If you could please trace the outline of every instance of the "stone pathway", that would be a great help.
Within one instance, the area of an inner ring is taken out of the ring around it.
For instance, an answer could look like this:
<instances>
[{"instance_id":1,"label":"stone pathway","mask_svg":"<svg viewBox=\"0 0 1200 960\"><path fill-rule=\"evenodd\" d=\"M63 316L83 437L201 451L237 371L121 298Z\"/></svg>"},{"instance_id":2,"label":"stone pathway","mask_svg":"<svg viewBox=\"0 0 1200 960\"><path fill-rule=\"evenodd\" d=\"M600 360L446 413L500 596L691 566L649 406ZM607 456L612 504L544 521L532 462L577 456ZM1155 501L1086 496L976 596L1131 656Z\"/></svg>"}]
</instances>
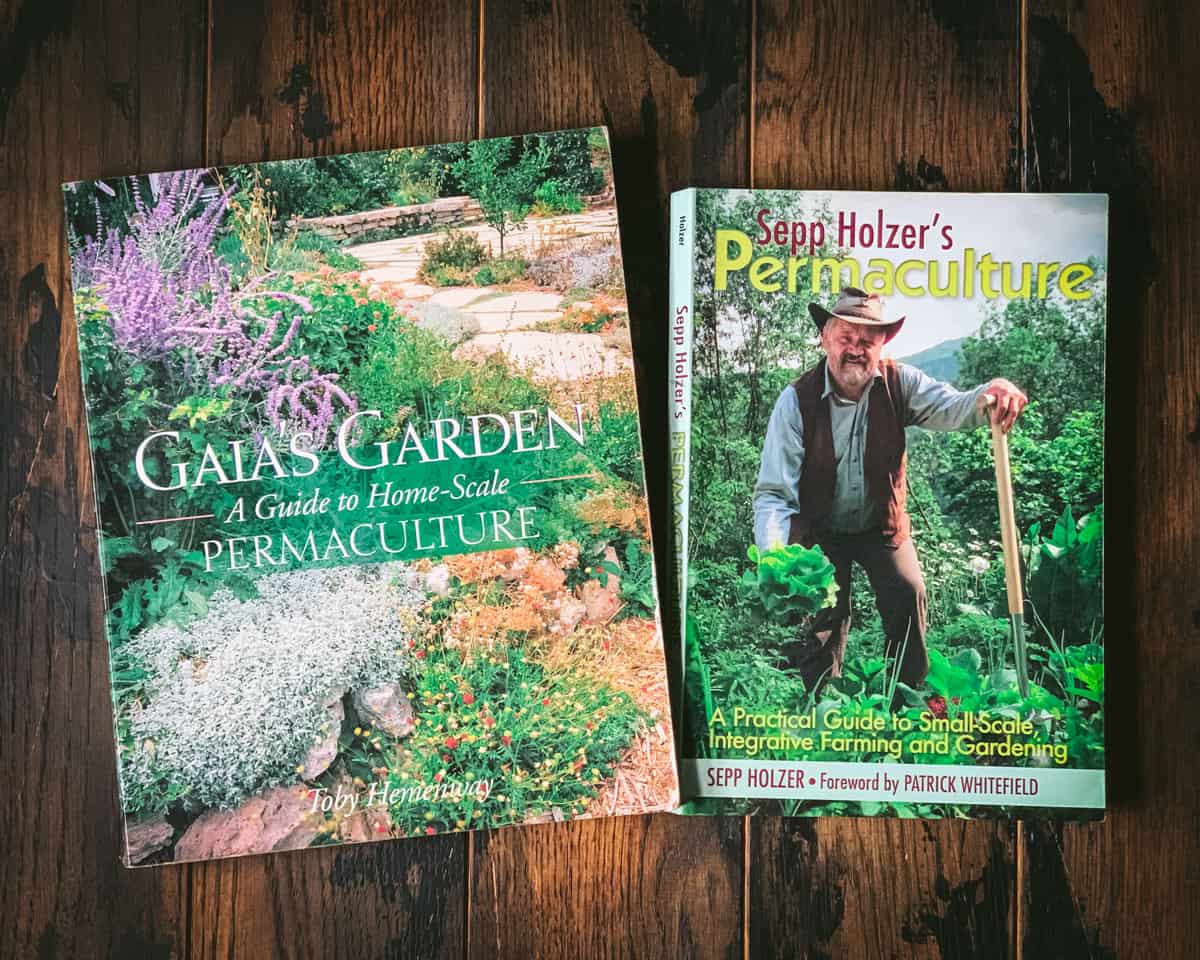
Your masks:
<instances>
[{"instance_id":1,"label":"stone pathway","mask_svg":"<svg viewBox=\"0 0 1200 960\"><path fill-rule=\"evenodd\" d=\"M455 356L480 359L497 352L503 352L515 369L527 370L537 379L571 380L600 374L610 375L632 367L632 358L596 334L535 331L528 328L557 319L562 313L562 291L547 289L506 292L492 286L435 288L420 282L417 276L426 245L443 235L441 231L343 248L367 265L359 276L370 288L391 298L418 317L420 324L461 342ZM601 208L579 214L529 220L525 229L507 235L504 252L530 257L543 248L596 236L616 238L617 224L614 208ZM458 230L475 235L486 248L499 252L499 234L487 224L472 224Z\"/></svg>"},{"instance_id":2,"label":"stone pathway","mask_svg":"<svg viewBox=\"0 0 1200 960\"><path fill-rule=\"evenodd\" d=\"M541 248L569 238L579 239L595 236L616 236L617 220L615 208L609 207L591 210L578 214L528 219L523 229L509 233L505 241L505 253L529 256ZM348 246L344 249L368 266L363 278L369 282L409 283L416 280L426 244L442 236L441 230L430 233L371 243ZM459 232L473 235L494 255L498 255L500 247L499 236L496 230L486 223L476 223L457 228Z\"/></svg>"}]
</instances>

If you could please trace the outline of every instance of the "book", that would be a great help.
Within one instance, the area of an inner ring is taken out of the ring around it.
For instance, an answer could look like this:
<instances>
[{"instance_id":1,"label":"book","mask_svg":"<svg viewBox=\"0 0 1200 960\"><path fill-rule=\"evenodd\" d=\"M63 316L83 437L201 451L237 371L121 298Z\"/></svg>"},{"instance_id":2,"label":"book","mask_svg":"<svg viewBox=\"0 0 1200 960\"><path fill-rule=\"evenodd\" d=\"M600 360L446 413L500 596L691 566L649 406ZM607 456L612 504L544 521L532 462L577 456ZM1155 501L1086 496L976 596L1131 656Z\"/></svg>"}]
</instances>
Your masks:
<instances>
[{"instance_id":1,"label":"book","mask_svg":"<svg viewBox=\"0 0 1200 960\"><path fill-rule=\"evenodd\" d=\"M690 189L672 195L670 238L670 378L673 576L680 600L683 698L677 719L683 811L825 815L1102 817L1105 800L1103 544L1107 196L1101 195L997 195Z\"/></svg>"},{"instance_id":2,"label":"book","mask_svg":"<svg viewBox=\"0 0 1200 960\"><path fill-rule=\"evenodd\" d=\"M319 158L113 178L64 185L74 303L92 458L126 864L160 864L323 845L674 808L677 785L608 134L597 128Z\"/></svg>"}]
</instances>

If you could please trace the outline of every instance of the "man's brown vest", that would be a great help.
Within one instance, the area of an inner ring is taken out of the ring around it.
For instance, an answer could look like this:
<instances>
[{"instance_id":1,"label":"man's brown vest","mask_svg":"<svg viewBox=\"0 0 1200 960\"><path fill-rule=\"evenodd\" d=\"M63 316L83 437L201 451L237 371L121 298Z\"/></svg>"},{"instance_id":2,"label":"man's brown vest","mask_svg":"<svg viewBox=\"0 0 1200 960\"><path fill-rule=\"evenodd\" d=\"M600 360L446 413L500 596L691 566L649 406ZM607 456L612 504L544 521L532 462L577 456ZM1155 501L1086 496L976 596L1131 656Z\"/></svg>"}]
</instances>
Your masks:
<instances>
[{"instance_id":1,"label":"man's brown vest","mask_svg":"<svg viewBox=\"0 0 1200 960\"><path fill-rule=\"evenodd\" d=\"M884 543L895 549L910 536L910 523L906 508L906 449L899 369L895 361L885 360L880 363L881 381L869 387L866 445L863 468L868 497L875 504ZM816 366L793 383L802 419L804 459L798 490L800 512L791 518L788 542L812 545L826 536L835 493L837 464L834 451L830 404L823 396L826 382L826 362L823 358Z\"/></svg>"}]
</instances>

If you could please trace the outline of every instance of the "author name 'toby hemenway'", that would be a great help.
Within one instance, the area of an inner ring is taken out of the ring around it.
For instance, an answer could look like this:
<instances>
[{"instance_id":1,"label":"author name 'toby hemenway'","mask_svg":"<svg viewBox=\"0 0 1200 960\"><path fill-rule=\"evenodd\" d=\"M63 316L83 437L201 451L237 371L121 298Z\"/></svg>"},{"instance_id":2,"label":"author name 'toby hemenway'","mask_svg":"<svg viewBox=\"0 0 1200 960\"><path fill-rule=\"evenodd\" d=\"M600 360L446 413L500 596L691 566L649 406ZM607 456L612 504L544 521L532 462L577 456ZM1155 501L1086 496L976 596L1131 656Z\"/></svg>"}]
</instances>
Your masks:
<instances>
[{"instance_id":1,"label":"author name 'toby hemenway'","mask_svg":"<svg viewBox=\"0 0 1200 960\"><path fill-rule=\"evenodd\" d=\"M429 784L415 783L406 787L377 781L361 791L349 790L339 783L333 788L319 787L311 790L312 803L311 812L354 814L360 808L364 809L379 805L386 806L397 804L425 803L448 800L456 803L472 797L482 802L490 797L494 782L491 778L467 782L449 781Z\"/></svg>"}]
</instances>

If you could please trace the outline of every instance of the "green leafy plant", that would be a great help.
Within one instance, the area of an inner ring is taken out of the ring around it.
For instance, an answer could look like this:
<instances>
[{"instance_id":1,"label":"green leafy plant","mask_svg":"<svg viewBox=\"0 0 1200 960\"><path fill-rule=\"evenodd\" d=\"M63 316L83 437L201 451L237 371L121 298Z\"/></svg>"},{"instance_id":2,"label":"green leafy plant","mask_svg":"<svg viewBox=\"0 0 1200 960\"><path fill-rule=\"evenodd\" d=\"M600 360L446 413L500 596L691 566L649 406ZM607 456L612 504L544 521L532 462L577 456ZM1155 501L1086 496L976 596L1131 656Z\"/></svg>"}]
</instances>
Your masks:
<instances>
[{"instance_id":1,"label":"green leafy plant","mask_svg":"<svg viewBox=\"0 0 1200 960\"><path fill-rule=\"evenodd\" d=\"M440 239L429 242L425 247L419 275L425 282L439 286L460 285L469 283L475 269L488 259L488 251L473 234L449 230Z\"/></svg>"},{"instance_id":2,"label":"green leafy plant","mask_svg":"<svg viewBox=\"0 0 1200 960\"><path fill-rule=\"evenodd\" d=\"M551 672L517 646L497 651L496 655L463 657L456 651L437 648L427 657L412 701L418 723L412 735L395 749L388 785L403 796L391 809L393 822L404 833L435 833L445 830L505 825L556 812L566 817L582 814L600 782L610 774L646 717L628 695L574 670ZM416 799L403 791L449 783L472 786L482 781L491 784L486 800L475 796Z\"/></svg>"},{"instance_id":3,"label":"green leafy plant","mask_svg":"<svg viewBox=\"0 0 1200 960\"><path fill-rule=\"evenodd\" d=\"M774 617L800 617L812 614L835 603L838 589L833 566L819 546L809 548L799 544L791 544L760 552L756 546L751 545L746 555L756 564L756 570L745 572L742 583L746 589L755 590L767 614Z\"/></svg>"},{"instance_id":4,"label":"green leafy plant","mask_svg":"<svg viewBox=\"0 0 1200 960\"><path fill-rule=\"evenodd\" d=\"M472 282L478 286L486 286L510 283L523 277L527 268L527 262L519 257L509 256L490 260L477 270L472 278Z\"/></svg>"},{"instance_id":5,"label":"green leafy plant","mask_svg":"<svg viewBox=\"0 0 1200 960\"><path fill-rule=\"evenodd\" d=\"M1104 522L1102 507L1077 522L1068 506L1057 520L1048 538L1041 535L1041 524L1034 524L1029 531L1029 597L1043 626L1057 645L1088 642L1094 626L1103 616L1100 580L1102 571Z\"/></svg>"},{"instance_id":6,"label":"green leafy plant","mask_svg":"<svg viewBox=\"0 0 1200 960\"><path fill-rule=\"evenodd\" d=\"M581 197L576 193L570 191L558 179L552 178L541 183L534 192L533 212L538 215L546 216L558 214L573 214L580 213L584 207Z\"/></svg>"},{"instance_id":7,"label":"green leafy plant","mask_svg":"<svg viewBox=\"0 0 1200 960\"><path fill-rule=\"evenodd\" d=\"M602 585L607 586L609 576L614 575L620 578L620 596L625 605L622 612L625 616L653 617L656 609L652 557L641 540L629 539L626 543L624 554L624 567L609 560L602 560L597 564L598 578Z\"/></svg>"}]
</instances>

